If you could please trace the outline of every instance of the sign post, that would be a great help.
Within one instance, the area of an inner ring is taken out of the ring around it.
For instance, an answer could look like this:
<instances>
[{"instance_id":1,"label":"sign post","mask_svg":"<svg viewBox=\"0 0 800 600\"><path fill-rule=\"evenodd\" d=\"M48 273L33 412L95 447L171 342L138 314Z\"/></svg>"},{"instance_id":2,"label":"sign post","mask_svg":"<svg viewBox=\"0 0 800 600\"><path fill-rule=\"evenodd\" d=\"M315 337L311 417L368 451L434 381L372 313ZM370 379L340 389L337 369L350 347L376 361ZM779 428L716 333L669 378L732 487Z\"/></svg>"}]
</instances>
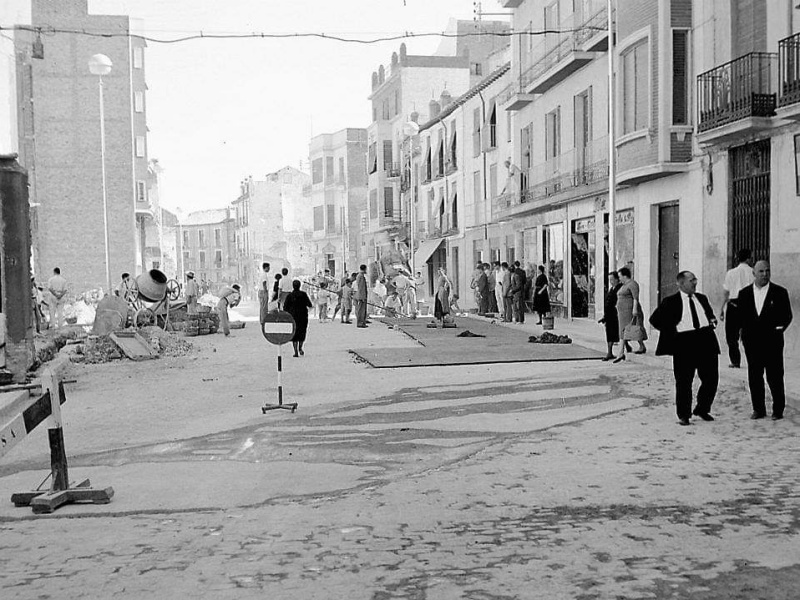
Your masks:
<instances>
[{"instance_id":1,"label":"sign post","mask_svg":"<svg viewBox=\"0 0 800 600\"><path fill-rule=\"evenodd\" d=\"M294 335L295 331L295 323L292 317L288 312L282 311L274 311L266 314L265 321L262 325L262 333L268 342L277 346L277 386L278 404L265 404L262 408L262 414L266 414L268 410L285 409L290 410L293 414L298 407L298 403L283 403L282 377L282 361L281 346L285 343L290 341Z\"/></svg>"}]
</instances>

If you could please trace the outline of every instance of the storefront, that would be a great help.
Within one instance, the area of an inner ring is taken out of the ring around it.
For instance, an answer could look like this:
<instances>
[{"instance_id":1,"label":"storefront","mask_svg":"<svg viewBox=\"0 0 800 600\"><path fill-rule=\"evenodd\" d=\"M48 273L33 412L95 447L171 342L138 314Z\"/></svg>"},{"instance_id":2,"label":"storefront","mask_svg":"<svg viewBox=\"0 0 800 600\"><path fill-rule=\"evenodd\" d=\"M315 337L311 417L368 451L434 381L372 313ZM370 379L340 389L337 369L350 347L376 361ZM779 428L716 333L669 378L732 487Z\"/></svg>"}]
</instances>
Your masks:
<instances>
[{"instance_id":1,"label":"storefront","mask_svg":"<svg viewBox=\"0 0 800 600\"><path fill-rule=\"evenodd\" d=\"M595 317L596 251L595 216L587 218L572 221L571 242L571 317L576 318Z\"/></svg>"},{"instance_id":2,"label":"storefront","mask_svg":"<svg viewBox=\"0 0 800 600\"><path fill-rule=\"evenodd\" d=\"M552 311L555 316L562 317L567 317L567 299L565 295L564 266L565 246L564 223L562 222L542 226L542 263L545 267L548 279L548 288Z\"/></svg>"}]
</instances>

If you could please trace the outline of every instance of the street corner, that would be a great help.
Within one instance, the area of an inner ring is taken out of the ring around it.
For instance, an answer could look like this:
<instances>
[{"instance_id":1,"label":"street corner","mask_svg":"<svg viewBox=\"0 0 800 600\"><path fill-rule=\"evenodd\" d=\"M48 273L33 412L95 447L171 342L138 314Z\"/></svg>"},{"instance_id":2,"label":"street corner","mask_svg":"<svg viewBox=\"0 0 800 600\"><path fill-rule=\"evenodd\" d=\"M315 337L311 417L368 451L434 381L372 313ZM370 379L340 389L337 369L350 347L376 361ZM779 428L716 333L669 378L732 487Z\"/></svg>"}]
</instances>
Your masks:
<instances>
[{"instance_id":1,"label":"street corner","mask_svg":"<svg viewBox=\"0 0 800 600\"><path fill-rule=\"evenodd\" d=\"M64 517L106 516L123 514L185 512L258 506L281 498L321 495L329 496L355 488L366 483L372 474L370 469L356 466L325 463L287 462L252 463L233 461L186 461L137 463L115 466L76 467L70 471L75 481L89 479L95 487L114 488L114 496L109 504L70 504L61 507L53 516ZM30 518L32 514L29 508L14 506L9 499L13 493L35 490L45 474L44 470L19 472L0 479L0 521Z\"/></svg>"}]
</instances>

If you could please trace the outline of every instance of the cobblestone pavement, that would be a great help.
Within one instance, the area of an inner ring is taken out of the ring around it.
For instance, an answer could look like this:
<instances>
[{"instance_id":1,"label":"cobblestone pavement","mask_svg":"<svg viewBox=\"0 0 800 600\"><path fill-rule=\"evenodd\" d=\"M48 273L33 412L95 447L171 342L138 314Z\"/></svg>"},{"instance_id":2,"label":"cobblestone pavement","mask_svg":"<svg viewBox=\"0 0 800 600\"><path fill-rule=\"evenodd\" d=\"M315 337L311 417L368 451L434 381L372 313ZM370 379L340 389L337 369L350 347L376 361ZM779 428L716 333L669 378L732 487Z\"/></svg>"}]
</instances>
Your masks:
<instances>
[{"instance_id":1,"label":"cobblestone pavement","mask_svg":"<svg viewBox=\"0 0 800 600\"><path fill-rule=\"evenodd\" d=\"M286 421L250 426L162 445L155 444L76 457L76 464L174 463L177 468L186 461L265 461L283 459L334 465L359 465L369 473L355 486L329 493L285 496L254 504L202 511L184 510L99 515L87 506L85 518L44 518L0 521L0 583L4 598L217 598L473 600L516 599L797 599L800 586L800 479L797 410L789 408L784 422L750 421L746 391L740 383L723 380L713 411L718 420L686 428L675 425L671 372L638 364L612 367L595 363L502 368L482 380L427 384L421 371L416 385L400 387L375 400L333 404Z\"/></svg>"}]
</instances>

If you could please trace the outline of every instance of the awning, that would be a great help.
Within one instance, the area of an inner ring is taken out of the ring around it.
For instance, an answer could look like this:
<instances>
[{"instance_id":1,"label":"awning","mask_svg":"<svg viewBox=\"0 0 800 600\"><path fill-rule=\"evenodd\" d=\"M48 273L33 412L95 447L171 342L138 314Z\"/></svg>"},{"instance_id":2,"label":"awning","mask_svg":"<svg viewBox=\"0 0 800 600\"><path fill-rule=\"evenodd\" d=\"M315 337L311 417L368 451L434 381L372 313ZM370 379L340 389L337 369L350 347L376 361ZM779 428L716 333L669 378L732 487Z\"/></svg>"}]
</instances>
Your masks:
<instances>
[{"instance_id":1,"label":"awning","mask_svg":"<svg viewBox=\"0 0 800 600\"><path fill-rule=\"evenodd\" d=\"M418 266L426 263L443 242L445 238L434 238L436 239L423 240L420 244L414 255L414 264Z\"/></svg>"}]
</instances>

